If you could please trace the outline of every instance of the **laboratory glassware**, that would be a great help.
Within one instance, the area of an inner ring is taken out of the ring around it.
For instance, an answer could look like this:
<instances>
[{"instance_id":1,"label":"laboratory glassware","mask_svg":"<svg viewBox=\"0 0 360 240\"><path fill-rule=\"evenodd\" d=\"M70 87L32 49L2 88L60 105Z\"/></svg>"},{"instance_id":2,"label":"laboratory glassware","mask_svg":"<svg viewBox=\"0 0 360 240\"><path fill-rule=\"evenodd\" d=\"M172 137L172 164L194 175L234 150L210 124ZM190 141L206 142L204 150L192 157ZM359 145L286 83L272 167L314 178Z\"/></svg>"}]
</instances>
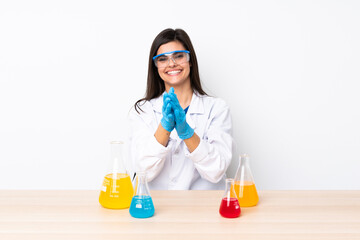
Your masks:
<instances>
[{"instance_id":1,"label":"laboratory glassware","mask_svg":"<svg viewBox=\"0 0 360 240\"><path fill-rule=\"evenodd\" d=\"M234 185L235 191L239 201L241 207L249 207L257 205L259 199L257 191L255 185L252 173L250 169L249 160L249 156L246 154L242 154L239 158L239 164L234 180Z\"/></svg>"},{"instance_id":2,"label":"laboratory glassware","mask_svg":"<svg viewBox=\"0 0 360 240\"><path fill-rule=\"evenodd\" d=\"M132 199L131 204L129 211L131 216L137 218L148 218L153 216L155 211L155 209L153 203L148 186L147 182L146 173L145 171L140 171L136 173L136 181L135 194Z\"/></svg>"},{"instance_id":3,"label":"laboratory glassware","mask_svg":"<svg viewBox=\"0 0 360 240\"><path fill-rule=\"evenodd\" d=\"M226 218L235 218L240 216L241 210L236 194L234 188L234 180L230 178L228 178L224 181L226 181L226 187L224 195L223 195L219 210L220 215Z\"/></svg>"},{"instance_id":4,"label":"laboratory glassware","mask_svg":"<svg viewBox=\"0 0 360 240\"><path fill-rule=\"evenodd\" d=\"M126 170L124 163L123 154L123 147L124 143L121 141L113 141L110 143L111 147L111 157L108 166L106 175L105 175L100 193L99 200L100 203L103 207L113 209L120 209L129 208L134 192L130 177Z\"/></svg>"}]
</instances>

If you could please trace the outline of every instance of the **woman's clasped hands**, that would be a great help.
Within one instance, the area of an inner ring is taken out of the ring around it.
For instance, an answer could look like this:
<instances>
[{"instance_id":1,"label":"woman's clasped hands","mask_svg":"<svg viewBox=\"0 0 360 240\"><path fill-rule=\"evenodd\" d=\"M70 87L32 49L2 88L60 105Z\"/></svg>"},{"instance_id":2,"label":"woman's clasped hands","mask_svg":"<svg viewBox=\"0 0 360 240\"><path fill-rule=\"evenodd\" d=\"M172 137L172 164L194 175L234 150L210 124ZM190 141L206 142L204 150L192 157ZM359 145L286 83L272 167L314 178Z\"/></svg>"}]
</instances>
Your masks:
<instances>
[{"instance_id":1,"label":"woman's clasped hands","mask_svg":"<svg viewBox=\"0 0 360 240\"><path fill-rule=\"evenodd\" d=\"M190 127L186 121L186 115L178 100L173 87L171 87L168 93L166 92L164 93L163 98L162 116L161 123L162 127L170 133L175 128L180 139L187 139L193 136L194 130Z\"/></svg>"}]
</instances>

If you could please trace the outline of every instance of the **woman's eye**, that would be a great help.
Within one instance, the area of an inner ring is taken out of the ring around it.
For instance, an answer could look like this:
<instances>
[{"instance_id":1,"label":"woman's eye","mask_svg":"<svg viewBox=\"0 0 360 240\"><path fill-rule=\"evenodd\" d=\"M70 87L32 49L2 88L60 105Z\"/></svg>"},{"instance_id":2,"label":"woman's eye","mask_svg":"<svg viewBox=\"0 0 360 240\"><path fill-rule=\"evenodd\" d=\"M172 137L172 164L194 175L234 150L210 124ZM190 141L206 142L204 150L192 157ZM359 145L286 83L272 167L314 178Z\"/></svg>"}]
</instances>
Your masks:
<instances>
[{"instance_id":1,"label":"woman's eye","mask_svg":"<svg viewBox=\"0 0 360 240\"><path fill-rule=\"evenodd\" d=\"M182 53L181 54L177 54L174 56L177 60L178 59L184 58L184 54Z\"/></svg>"},{"instance_id":2,"label":"woman's eye","mask_svg":"<svg viewBox=\"0 0 360 240\"><path fill-rule=\"evenodd\" d=\"M167 58L165 57L159 57L158 60L159 62L163 62L167 61Z\"/></svg>"}]
</instances>

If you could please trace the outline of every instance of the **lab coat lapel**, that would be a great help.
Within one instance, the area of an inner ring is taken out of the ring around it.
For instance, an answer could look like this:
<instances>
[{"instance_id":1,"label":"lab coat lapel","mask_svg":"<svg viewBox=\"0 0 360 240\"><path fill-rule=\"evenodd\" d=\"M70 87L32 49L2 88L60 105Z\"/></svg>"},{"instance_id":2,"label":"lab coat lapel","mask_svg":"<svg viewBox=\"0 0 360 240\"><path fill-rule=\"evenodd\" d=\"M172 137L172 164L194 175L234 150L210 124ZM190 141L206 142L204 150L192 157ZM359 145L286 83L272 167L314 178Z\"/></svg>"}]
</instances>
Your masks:
<instances>
[{"instance_id":1,"label":"lab coat lapel","mask_svg":"<svg viewBox=\"0 0 360 240\"><path fill-rule=\"evenodd\" d=\"M188 111L188 115L197 114L204 114L204 105L203 98L199 93L195 92L194 92L192 96L192 98Z\"/></svg>"},{"instance_id":2,"label":"lab coat lapel","mask_svg":"<svg viewBox=\"0 0 360 240\"><path fill-rule=\"evenodd\" d=\"M151 100L153 101L152 104L155 112L158 113L162 114L163 98L163 96L164 92L163 94L155 99Z\"/></svg>"},{"instance_id":3,"label":"lab coat lapel","mask_svg":"<svg viewBox=\"0 0 360 240\"><path fill-rule=\"evenodd\" d=\"M203 99L202 97L197 94L199 93L194 92L192 96L192 98L188 111L186 115L186 120L190 127L192 128L196 131L197 126L195 125L197 124L196 120L199 114L204 114L204 106ZM175 149L177 149L181 143L181 139L178 136L176 132L177 131L173 131L170 136L173 135L177 141L175 145Z\"/></svg>"}]
</instances>

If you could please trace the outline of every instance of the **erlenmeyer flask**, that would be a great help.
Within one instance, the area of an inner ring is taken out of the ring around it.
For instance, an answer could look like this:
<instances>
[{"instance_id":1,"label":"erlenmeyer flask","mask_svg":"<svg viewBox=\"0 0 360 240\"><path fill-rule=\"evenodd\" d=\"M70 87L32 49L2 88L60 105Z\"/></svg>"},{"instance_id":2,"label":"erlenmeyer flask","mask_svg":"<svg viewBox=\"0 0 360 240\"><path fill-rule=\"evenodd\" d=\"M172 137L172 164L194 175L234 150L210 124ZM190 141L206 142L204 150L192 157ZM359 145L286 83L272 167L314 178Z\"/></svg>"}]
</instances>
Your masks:
<instances>
[{"instance_id":1,"label":"erlenmeyer flask","mask_svg":"<svg viewBox=\"0 0 360 240\"><path fill-rule=\"evenodd\" d=\"M108 167L106 175L105 175L101 191L100 192L99 201L102 206L106 208L114 209L118 209L129 208L131 201L134 192L130 177L127 172L124 166L123 157L122 152L123 142L119 141L111 141L111 158Z\"/></svg>"},{"instance_id":2,"label":"erlenmeyer flask","mask_svg":"<svg viewBox=\"0 0 360 240\"><path fill-rule=\"evenodd\" d=\"M240 203L241 207L247 207L254 206L258 203L259 199L252 174L250 169L249 162L249 156L246 154L242 154L244 155L240 155L239 161L239 165L235 176L234 182L234 186L236 194Z\"/></svg>"},{"instance_id":3,"label":"erlenmeyer flask","mask_svg":"<svg viewBox=\"0 0 360 240\"><path fill-rule=\"evenodd\" d=\"M223 196L219 210L220 215L227 218L235 218L240 216L241 210L236 194L234 188L234 180L230 178L226 178L226 186L225 193Z\"/></svg>"},{"instance_id":4,"label":"erlenmeyer flask","mask_svg":"<svg viewBox=\"0 0 360 240\"><path fill-rule=\"evenodd\" d=\"M132 217L139 218L147 218L153 216L155 211L153 203L148 186L146 176L146 172L137 172L136 175L136 182L135 195L132 199L131 204L129 211Z\"/></svg>"}]
</instances>

